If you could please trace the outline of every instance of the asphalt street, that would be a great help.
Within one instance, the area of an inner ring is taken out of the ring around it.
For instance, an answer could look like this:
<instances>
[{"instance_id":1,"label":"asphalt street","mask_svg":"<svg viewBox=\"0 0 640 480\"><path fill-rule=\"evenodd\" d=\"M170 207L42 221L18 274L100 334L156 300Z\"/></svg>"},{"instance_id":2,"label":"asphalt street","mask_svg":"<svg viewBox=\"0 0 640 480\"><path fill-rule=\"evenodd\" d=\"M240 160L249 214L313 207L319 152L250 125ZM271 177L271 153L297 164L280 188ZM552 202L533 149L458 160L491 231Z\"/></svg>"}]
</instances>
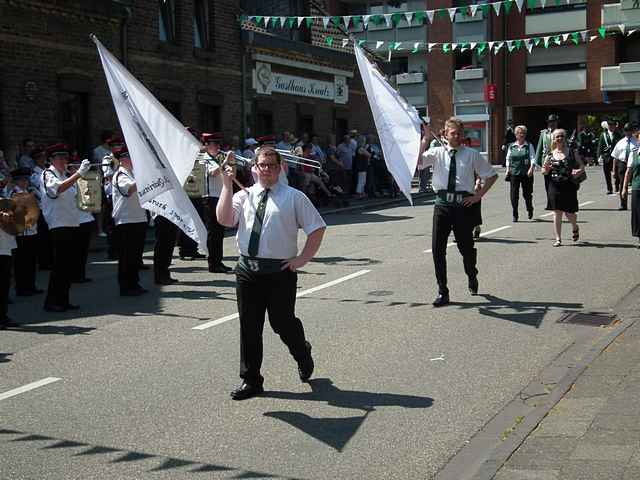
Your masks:
<instances>
[{"instance_id":1,"label":"asphalt street","mask_svg":"<svg viewBox=\"0 0 640 480\"><path fill-rule=\"evenodd\" d=\"M630 235L629 212L617 212L618 198L605 195L601 170L594 168L579 193L581 242L573 245L570 226L565 224L562 247L554 249L551 217L546 215L543 181L535 178L535 221L528 221L522 204L519 223L512 223L507 184L501 178L483 201L484 237L478 244L480 296L469 296L459 253L453 244L448 251L451 306L438 310L430 305L437 292L430 253L432 201L327 216L328 229L318 257L300 272L298 310L312 345L317 368L310 384L299 383L296 364L270 327L265 326L264 396L234 403L228 394L238 383L239 348L233 275L208 274L205 261L174 261L173 272L182 283L160 289L152 286L152 272L143 272L143 284L153 291L143 298L119 298L115 263L94 255L87 272L95 282L72 287L72 302L82 304L81 316L44 314L41 297L17 298L9 314L24 326L0 333L0 479L245 478L431 479L475 433L578 337L591 336L595 343L607 329L555 323L565 311L607 311L640 282L638 241ZM234 262L235 240L226 240L227 264ZM46 274L38 282L46 287Z\"/></svg>"}]
</instances>

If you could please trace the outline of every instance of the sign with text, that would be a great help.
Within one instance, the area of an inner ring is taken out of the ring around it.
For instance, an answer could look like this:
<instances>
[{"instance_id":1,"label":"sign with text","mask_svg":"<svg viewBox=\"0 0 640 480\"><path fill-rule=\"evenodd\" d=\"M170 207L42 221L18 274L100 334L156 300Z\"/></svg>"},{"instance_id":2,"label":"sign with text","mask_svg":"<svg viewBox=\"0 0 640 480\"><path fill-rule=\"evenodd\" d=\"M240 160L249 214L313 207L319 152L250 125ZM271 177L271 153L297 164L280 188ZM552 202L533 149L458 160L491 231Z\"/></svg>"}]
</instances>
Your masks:
<instances>
[{"instance_id":1,"label":"sign with text","mask_svg":"<svg viewBox=\"0 0 640 480\"><path fill-rule=\"evenodd\" d=\"M275 92L284 94L316 98L332 101L336 103L343 104L347 103L348 99L348 86L345 77L337 76L334 78L334 82L330 82L273 72L270 64L256 62L256 67L254 71L254 87L258 94L270 95Z\"/></svg>"}]
</instances>

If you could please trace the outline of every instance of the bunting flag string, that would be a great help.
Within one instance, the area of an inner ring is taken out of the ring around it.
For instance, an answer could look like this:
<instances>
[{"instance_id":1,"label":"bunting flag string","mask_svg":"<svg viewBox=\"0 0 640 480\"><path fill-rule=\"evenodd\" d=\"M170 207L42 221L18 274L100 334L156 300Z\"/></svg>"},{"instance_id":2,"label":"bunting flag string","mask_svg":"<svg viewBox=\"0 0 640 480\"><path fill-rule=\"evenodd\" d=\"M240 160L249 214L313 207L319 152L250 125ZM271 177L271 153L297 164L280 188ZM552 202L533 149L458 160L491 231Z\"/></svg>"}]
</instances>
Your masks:
<instances>
[{"instance_id":1,"label":"bunting flag string","mask_svg":"<svg viewBox=\"0 0 640 480\"><path fill-rule=\"evenodd\" d=\"M374 50L393 51L406 51L411 54L426 53L431 53L435 50L445 53L451 53L457 51L476 51L479 55L488 54L496 54L504 47L507 52L512 53L522 50L532 53L534 47L540 47L546 49L564 45L568 46L591 42L595 40L622 34L628 36L634 34L640 30L626 28L623 23L608 30L606 26L601 26L597 29L562 32L554 35L529 37L516 39L462 43L448 42L439 43L410 40L401 42L395 41L382 41L352 40L346 37L338 38L328 35L323 38L327 46L335 46L337 41L341 41L342 47L346 47L349 43L355 43L359 47L370 47Z\"/></svg>"},{"instance_id":2,"label":"bunting flag string","mask_svg":"<svg viewBox=\"0 0 640 480\"><path fill-rule=\"evenodd\" d=\"M513 9L514 3L519 14L533 9L546 9L548 0L501 0L499 1L465 6L444 8L428 10L419 10L380 14L333 16L275 16L241 15L240 19L241 23L249 21L261 28L276 28L285 29L302 28L303 24L309 29L316 21L326 30L331 27L342 28L369 29L372 23L375 28L396 28L400 26L418 26L424 24L425 20L432 24L435 18L448 18L451 23L455 22L458 15L467 18L476 17L479 9L485 17L493 10L495 16L499 16L503 12L508 16ZM561 0L555 0L550 4L557 7L561 4ZM565 0L568 5L570 0Z\"/></svg>"}]
</instances>

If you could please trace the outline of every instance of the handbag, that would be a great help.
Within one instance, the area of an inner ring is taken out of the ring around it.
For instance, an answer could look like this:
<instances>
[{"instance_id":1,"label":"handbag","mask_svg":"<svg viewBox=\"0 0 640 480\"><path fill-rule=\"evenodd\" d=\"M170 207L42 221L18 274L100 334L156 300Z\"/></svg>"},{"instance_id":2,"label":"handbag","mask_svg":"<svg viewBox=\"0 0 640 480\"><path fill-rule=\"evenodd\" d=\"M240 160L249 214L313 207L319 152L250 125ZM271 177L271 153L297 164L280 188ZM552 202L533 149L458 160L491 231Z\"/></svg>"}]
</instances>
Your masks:
<instances>
[{"instance_id":1,"label":"handbag","mask_svg":"<svg viewBox=\"0 0 640 480\"><path fill-rule=\"evenodd\" d=\"M580 174L576 176L572 175L571 180L575 185L579 185L587 179L587 176L586 171L583 170Z\"/></svg>"},{"instance_id":2,"label":"handbag","mask_svg":"<svg viewBox=\"0 0 640 480\"><path fill-rule=\"evenodd\" d=\"M505 181L506 182L510 182L511 178L511 172L507 172L504 179Z\"/></svg>"}]
</instances>

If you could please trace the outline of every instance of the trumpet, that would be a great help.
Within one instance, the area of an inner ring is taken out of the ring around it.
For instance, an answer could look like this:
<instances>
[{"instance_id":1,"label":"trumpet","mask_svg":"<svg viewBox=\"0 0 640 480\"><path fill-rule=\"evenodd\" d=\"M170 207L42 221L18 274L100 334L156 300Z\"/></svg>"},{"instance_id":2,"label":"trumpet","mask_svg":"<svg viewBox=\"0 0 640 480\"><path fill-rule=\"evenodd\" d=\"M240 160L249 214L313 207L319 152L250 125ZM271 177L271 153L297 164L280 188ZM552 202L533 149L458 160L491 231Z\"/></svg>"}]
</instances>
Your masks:
<instances>
[{"instance_id":1,"label":"trumpet","mask_svg":"<svg viewBox=\"0 0 640 480\"><path fill-rule=\"evenodd\" d=\"M298 156L286 150L276 149L276 150L288 163L300 165L309 167L321 171L322 169L322 165L319 161Z\"/></svg>"},{"instance_id":2,"label":"trumpet","mask_svg":"<svg viewBox=\"0 0 640 480\"><path fill-rule=\"evenodd\" d=\"M80 167L81 163L68 163L66 167L66 173L71 173L76 170ZM103 163L99 162L90 163L91 168L92 167L97 166L103 166Z\"/></svg>"}]
</instances>

